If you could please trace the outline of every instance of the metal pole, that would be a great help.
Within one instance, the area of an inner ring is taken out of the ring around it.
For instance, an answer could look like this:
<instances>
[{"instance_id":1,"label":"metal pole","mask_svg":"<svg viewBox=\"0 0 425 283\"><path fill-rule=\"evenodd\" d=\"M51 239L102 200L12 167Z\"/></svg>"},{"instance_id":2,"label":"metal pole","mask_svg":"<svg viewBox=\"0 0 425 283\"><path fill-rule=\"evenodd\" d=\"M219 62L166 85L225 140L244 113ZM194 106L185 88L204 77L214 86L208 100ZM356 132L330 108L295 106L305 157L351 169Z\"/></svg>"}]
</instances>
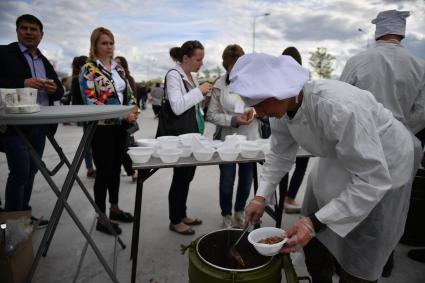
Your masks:
<instances>
[{"instance_id":1,"label":"metal pole","mask_svg":"<svg viewBox=\"0 0 425 283\"><path fill-rule=\"evenodd\" d=\"M255 53L255 26L256 18L259 16L254 16L253 23L253 42L252 53Z\"/></svg>"}]
</instances>

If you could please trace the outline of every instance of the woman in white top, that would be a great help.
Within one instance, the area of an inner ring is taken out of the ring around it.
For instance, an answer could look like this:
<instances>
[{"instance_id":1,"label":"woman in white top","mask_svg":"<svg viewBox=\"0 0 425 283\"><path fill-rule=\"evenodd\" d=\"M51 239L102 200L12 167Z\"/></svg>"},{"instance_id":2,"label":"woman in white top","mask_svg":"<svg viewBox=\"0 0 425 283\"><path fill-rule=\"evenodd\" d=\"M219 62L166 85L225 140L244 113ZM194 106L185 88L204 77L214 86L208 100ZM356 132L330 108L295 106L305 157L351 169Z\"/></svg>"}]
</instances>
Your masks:
<instances>
[{"instance_id":1,"label":"woman in white top","mask_svg":"<svg viewBox=\"0 0 425 283\"><path fill-rule=\"evenodd\" d=\"M245 54L243 49L237 44L227 46L222 53L223 65L227 72L215 82L206 118L217 126L215 139L225 140L225 135L238 134L247 136L248 140L255 140L259 138L259 125L257 119L247 118L248 113L254 109L244 107L246 106L238 94L233 93L229 93L228 87L229 81L229 73L239 57ZM253 176L253 163L240 163L238 175L239 177L235 203L234 208L235 214L232 222L232 204L233 190L236 172L236 163L220 164L219 200L221 211L223 218L223 226L226 228L239 227L243 227L244 221L244 210L247 199L249 195Z\"/></svg>"},{"instance_id":2,"label":"woman in white top","mask_svg":"<svg viewBox=\"0 0 425 283\"><path fill-rule=\"evenodd\" d=\"M204 52L204 48L199 41L186 41L181 47L174 47L170 49L170 55L177 63L175 67L167 72L165 79L165 97L159 116L157 136L170 135L178 135L188 133L199 133L203 134L204 126L202 107L201 103L207 93L211 91L212 85L208 83L200 85L191 75L192 72L198 72L203 62ZM190 182L192 181L196 167L193 166L189 167L178 167L174 168L173 177L169 193L169 206L170 230L185 235L192 235L196 232L188 225L198 225L202 223L200 219L188 217L186 213L186 204Z\"/></svg>"}]
</instances>

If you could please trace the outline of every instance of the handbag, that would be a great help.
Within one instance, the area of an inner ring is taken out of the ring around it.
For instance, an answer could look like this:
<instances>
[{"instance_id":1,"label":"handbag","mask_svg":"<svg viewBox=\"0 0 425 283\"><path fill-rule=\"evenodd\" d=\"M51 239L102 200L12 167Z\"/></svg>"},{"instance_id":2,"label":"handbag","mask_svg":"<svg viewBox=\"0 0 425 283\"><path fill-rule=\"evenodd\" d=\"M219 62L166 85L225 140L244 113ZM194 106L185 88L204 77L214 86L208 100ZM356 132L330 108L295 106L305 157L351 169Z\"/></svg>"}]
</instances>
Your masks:
<instances>
[{"instance_id":1,"label":"handbag","mask_svg":"<svg viewBox=\"0 0 425 283\"><path fill-rule=\"evenodd\" d=\"M196 107L194 106L179 115L175 114L172 109L166 93L166 78L169 72L174 70L178 72L176 69L172 69L167 72L164 81L164 95L161 103L161 107L160 111L158 115L158 126L156 134L156 137L171 135L175 136L188 133L198 133L199 131L197 122L196 117ZM179 73L180 74L184 84L186 92L189 92L189 89L183 79L183 76Z\"/></svg>"}]
</instances>

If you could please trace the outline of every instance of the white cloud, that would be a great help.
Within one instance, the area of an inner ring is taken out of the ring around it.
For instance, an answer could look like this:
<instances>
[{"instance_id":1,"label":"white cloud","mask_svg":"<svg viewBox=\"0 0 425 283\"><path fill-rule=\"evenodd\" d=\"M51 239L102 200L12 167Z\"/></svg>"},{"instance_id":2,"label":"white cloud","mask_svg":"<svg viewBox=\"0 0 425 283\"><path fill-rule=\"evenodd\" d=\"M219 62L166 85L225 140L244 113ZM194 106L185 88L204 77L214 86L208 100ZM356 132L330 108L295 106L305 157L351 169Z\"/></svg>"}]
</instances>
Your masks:
<instances>
[{"instance_id":1,"label":"white cloud","mask_svg":"<svg viewBox=\"0 0 425 283\"><path fill-rule=\"evenodd\" d=\"M105 26L114 33L116 40L116 55L122 55L128 59L131 71L137 80L162 77L173 64L168 54L170 47L181 45L186 40L198 39L205 45L204 68L212 69L221 65L221 52L227 44L239 43L247 52L252 52L252 29L254 16L270 12L270 16L256 18L256 51L279 55L286 46L296 46L301 52L306 66L309 55L316 47L326 47L330 53L337 58L335 75L340 72L348 58L366 47L368 41L372 44L374 27L370 22L380 10L399 9L410 10L412 15L408 18L406 46L419 56L425 56L425 16L424 1L364 0L355 1L343 0L315 0L259 1L237 0L231 1L183 0L179 1L165 0L131 0L127 1L113 0L108 1L96 0L87 1L83 0L42 0L24 1L0 1L0 44L7 44L16 40L15 21L18 16L25 13L30 13L38 16L45 26L45 34L40 48L47 57L56 63L56 68L69 74L72 57L88 53L90 32L96 27ZM361 28L366 32L360 33L357 28Z\"/></svg>"}]
</instances>

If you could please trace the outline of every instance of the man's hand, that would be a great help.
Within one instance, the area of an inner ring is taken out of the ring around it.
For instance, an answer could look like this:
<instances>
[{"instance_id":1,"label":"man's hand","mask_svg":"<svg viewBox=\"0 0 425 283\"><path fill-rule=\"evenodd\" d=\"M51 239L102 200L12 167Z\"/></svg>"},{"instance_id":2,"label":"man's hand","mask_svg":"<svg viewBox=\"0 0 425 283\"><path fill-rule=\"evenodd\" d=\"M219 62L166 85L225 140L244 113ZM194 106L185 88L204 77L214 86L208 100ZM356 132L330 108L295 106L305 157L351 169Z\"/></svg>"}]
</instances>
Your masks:
<instances>
[{"instance_id":1,"label":"man's hand","mask_svg":"<svg viewBox=\"0 0 425 283\"><path fill-rule=\"evenodd\" d=\"M241 114L237 116L234 116L235 121L236 125L240 126L241 125L248 125L252 123L253 119L248 120L247 117L246 113L242 114Z\"/></svg>"},{"instance_id":2,"label":"man's hand","mask_svg":"<svg viewBox=\"0 0 425 283\"><path fill-rule=\"evenodd\" d=\"M264 198L260 196L256 196L254 199L249 202L245 209L245 222L247 223L258 224L260 223L260 219L262 216L264 212L265 208L265 200Z\"/></svg>"},{"instance_id":3,"label":"man's hand","mask_svg":"<svg viewBox=\"0 0 425 283\"><path fill-rule=\"evenodd\" d=\"M56 93L57 89L56 83L52 80L45 80L44 83L44 88L47 93L52 94Z\"/></svg>"},{"instance_id":4,"label":"man's hand","mask_svg":"<svg viewBox=\"0 0 425 283\"><path fill-rule=\"evenodd\" d=\"M289 238L285 245L281 251L285 253L296 252L302 249L315 235L312 221L308 217L304 217L296 222L291 228L286 231L286 236Z\"/></svg>"},{"instance_id":5,"label":"man's hand","mask_svg":"<svg viewBox=\"0 0 425 283\"><path fill-rule=\"evenodd\" d=\"M29 79L25 79L24 84L25 88L26 87L34 88L39 90L43 89L45 84L44 85L44 80L39 79L35 78L27 78Z\"/></svg>"}]
</instances>

